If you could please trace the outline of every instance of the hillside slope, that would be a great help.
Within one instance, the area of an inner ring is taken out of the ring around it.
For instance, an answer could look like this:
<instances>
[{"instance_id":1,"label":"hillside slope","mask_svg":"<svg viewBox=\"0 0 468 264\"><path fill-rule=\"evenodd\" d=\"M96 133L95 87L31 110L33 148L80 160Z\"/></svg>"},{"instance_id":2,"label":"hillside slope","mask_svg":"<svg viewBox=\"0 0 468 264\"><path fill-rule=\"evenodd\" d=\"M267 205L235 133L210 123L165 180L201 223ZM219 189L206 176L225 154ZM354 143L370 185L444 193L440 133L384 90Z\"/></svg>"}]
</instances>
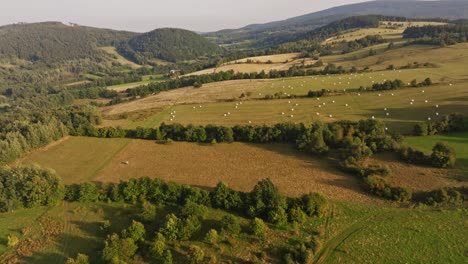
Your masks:
<instances>
[{"instance_id":1,"label":"hillside slope","mask_svg":"<svg viewBox=\"0 0 468 264\"><path fill-rule=\"evenodd\" d=\"M284 20L261 24L254 24L238 29L230 29L205 34L212 38L220 44L229 45L242 42L249 43L249 46L256 47L261 47L275 39L291 40L297 34L303 33L349 16L376 14L390 16L402 16L410 18L434 18L455 19L468 18L468 1L461 0L421 1L411 0L381 0L341 6L328 9Z\"/></svg>"},{"instance_id":2,"label":"hillside slope","mask_svg":"<svg viewBox=\"0 0 468 264\"><path fill-rule=\"evenodd\" d=\"M0 27L0 60L10 60L19 59L36 62L51 63L59 62L67 60L71 60L87 58L91 58L100 59L104 54L96 47L114 45L119 42L126 40L136 35L136 33L94 28L75 25L66 25L59 22L46 22L42 23L22 24L9 25Z\"/></svg>"},{"instance_id":3,"label":"hillside slope","mask_svg":"<svg viewBox=\"0 0 468 264\"><path fill-rule=\"evenodd\" d=\"M158 59L171 62L176 62L180 61L197 59L197 58L219 54L221 50L218 46L201 36L193 32L186 30L170 28L165 28L161 29L157 29L153 31L136 36L124 44L119 46L119 52L128 58L138 63L143 64L154 59Z\"/></svg>"}]
</instances>

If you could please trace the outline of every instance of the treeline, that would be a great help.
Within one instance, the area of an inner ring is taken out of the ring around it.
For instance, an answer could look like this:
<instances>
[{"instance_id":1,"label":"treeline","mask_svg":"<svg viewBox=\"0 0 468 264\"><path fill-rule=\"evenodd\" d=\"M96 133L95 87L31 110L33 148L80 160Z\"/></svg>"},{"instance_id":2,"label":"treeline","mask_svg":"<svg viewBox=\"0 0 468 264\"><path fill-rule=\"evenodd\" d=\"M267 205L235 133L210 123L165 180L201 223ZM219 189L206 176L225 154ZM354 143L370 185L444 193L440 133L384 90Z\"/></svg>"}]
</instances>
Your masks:
<instances>
[{"instance_id":1,"label":"treeline","mask_svg":"<svg viewBox=\"0 0 468 264\"><path fill-rule=\"evenodd\" d=\"M105 184L85 183L66 186L65 195L65 200L72 202L95 202L99 201L114 202L124 202L134 204L140 201L148 201L160 204L168 203L182 205L192 203L237 213L249 218L257 217L273 224L283 224L296 221L293 211L298 210L309 216L324 216L328 207L328 202L322 195L314 193L308 194L298 198L291 198L282 196L275 185L268 179L259 181L251 192L239 192L231 189L223 183L219 183L216 187L209 191L194 187L172 183L167 183L159 179L140 178L118 183Z\"/></svg>"},{"instance_id":2,"label":"treeline","mask_svg":"<svg viewBox=\"0 0 468 264\"><path fill-rule=\"evenodd\" d=\"M31 208L40 206L55 205L64 198L64 188L59 177L53 171L41 168L37 166L32 165L30 166L9 168L9 167L0 168L0 212L6 212L22 208Z\"/></svg>"},{"instance_id":3,"label":"treeline","mask_svg":"<svg viewBox=\"0 0 468 264\"><path fill-rule=\"evenodd\" d=\"M379 44L386 43L387 41L380 35L371 35L363 38L347 42L346 46L343 50L343 54L352 52L360 49Z\"/></svg>"},{"instance_id":4,"label":"treeline","mask_svg":"<svg viewBox=\"0 0 468 264\"><path fill-rule=\"evenodd\" d=\"M438 45L442 46L451 45L459 43L467 42L468 32L468 24L448 24L450 25L438 26L433 26L411 27L407 28L403 33L403 37L407 39L416 39L413 43L421 44Z\"/></svg>"},{"instance_id":5,"label":"treeline","mask_svg":"<svg viewBox=\"0 0 468 264\"><path fill-rule=\"evenodd\" d=\"M462 132L468 131L468 117L461 114L455 114L457 113L445 116L441 119L437 121L433 121L415 125L413 131L413 136L421 136L434 135L443 133Z\"/></svg>"}]
</instances>

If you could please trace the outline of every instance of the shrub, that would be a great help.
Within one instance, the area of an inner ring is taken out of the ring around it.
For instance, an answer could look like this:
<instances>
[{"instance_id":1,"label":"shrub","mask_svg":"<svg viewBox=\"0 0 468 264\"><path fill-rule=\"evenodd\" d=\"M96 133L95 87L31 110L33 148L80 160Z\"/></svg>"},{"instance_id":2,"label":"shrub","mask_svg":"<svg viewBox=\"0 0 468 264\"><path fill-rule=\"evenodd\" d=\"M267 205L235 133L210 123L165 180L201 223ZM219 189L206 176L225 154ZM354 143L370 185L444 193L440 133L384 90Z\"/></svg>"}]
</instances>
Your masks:
<instances>
[{"instance_id":1,"label":"shrub","mask_svg":"<svg viewBox=\"0 0 468 264\"><path fill-rule=\"evenodd\" d=\"M324 216L328 207L328 202L324 196L320 194L316 193L310 193L308 194L303 196L302 199L303 204L305 213L310 216L316 216L320 217Z\"/></svg>"},{"instance_id":2,"label":"shrub","mask_svg":"<svg viewBox=\"0 0 468 264\"><path fill-rule=\"evenodd\" d=\"M433 151L431 157L431 162L432 166L442 168L452 167L455 165L456 159L456 155L454 149L444 143L440 142L433 147Z\"/></svg>"},{"instance_id":3,"label":"shrub","mask_svg":"<svg viewBox=\"0 0 468 264\"><path fill-rule=\"evenodd\" d=\"M219 237L218 232L214 229L210 229L207 233L204 239L205 241L206 242L212 245L214 245L218 243Z\"/></svg>"},{"instance_id":4,"label":"shrub","mask_svg":"<svg viewBox=\"0 0 468 264\"><path fill-rule=\"evenodd\" d=\"M241 226L238 220L234 216L230 215L227 215L223 217L221 221L222 230L229 233L236 235L240 233L241 231Z\"/></svg>"},{"instance_id":5,"label":"shrub","mask_svg":"<svg viewBox=\"0 0 468 264\"><path fill-rule=\"evenodd\" d=\"M7 246L9 247L13 247L19 243L19 238L14 235L8 235L7 238Z\"/></svg>"},{"instance_id":6,"label":"shrub","mask_svg":"<svg viewBox=\"0 0 468 264\"><path fill-rule=\"evenodd\" d=\"M79 253L75 259L71 258L69 258L67 259L66 264L88 264L90 263L89 258L88 256L83 254Z\"/></svg>"},{"instance_id":7,"label":"shrub","mask_svg":"<svg viewBox=\"0 0 468 264\"><path fill-rule=\"evenodd\" d=\"M187 254L189 262L193 264L198 264L203 262L205 255L204 251L199 247L194 245L190 246Z\"/></svg>"},{"instance_id":8,"label":"shrub","mask_svg":"<svg viewBox=\"0 0 468 264\"><path fill-rule=\"evenodd\" d=\"M258 237L264 237L266 233L266 231L268 227L267 226L262 219L256 218L254 218L251 222L250 228L251 227L252 234Z\"/></svg>"}]
</instances>

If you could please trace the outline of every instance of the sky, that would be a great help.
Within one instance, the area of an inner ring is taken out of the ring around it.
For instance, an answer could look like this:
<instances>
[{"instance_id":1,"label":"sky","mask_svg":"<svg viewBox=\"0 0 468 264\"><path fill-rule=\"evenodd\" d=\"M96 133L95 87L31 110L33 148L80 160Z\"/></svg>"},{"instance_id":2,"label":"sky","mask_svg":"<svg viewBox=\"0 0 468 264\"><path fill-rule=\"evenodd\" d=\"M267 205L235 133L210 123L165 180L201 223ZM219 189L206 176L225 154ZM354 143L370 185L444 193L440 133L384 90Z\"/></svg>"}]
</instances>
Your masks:
<instances>
[{"instance_id":1,"label":"sky","mask_svg":"<svg viewBox=\"0 0 468 264\"><path fill-rule=\"evenodd\" d=\"M144 32L163 27L177 27L202 32L206 32L229 28L238 28L249 24L271 22L326 9L335 6L361 2L366 0L168 0L164 1L160 0L0 0L1 4L0 11L0 25L24 22L60 21L66 23L70 22L97 27Z\"/></svg>"}]
</instances>

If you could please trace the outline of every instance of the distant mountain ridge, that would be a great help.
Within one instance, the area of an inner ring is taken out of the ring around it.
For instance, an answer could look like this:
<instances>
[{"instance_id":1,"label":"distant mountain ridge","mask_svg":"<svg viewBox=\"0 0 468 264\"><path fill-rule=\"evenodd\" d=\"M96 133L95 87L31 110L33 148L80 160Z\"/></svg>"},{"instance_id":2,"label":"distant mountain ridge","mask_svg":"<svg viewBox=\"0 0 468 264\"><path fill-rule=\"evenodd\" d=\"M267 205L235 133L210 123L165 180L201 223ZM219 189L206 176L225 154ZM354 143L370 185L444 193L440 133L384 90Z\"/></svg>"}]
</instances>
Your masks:
<instances>
[{"instance_id":1,"label":"distant mountain ridge","mask_svg":"<svg viewBox=\"0 0 468 264\"><path fill-rule=\"evenodd\" d=\"M464 0L419 1L413 0L380 0L340 6L280 21L276 21L263 24L253 24L237 29L228 29L205 34L214 39L220 44L229 44L254 40L257 45L252 47L262 47L263 43L269 43L271 39L279 39L283 38L287 41L293 38L292 36L298 33L303 33L338 20L351 16L364 15L374 15L401 16L411 18L432 18L459 19L468 18L468 1Z\"/></svg>"}]
</instances>

